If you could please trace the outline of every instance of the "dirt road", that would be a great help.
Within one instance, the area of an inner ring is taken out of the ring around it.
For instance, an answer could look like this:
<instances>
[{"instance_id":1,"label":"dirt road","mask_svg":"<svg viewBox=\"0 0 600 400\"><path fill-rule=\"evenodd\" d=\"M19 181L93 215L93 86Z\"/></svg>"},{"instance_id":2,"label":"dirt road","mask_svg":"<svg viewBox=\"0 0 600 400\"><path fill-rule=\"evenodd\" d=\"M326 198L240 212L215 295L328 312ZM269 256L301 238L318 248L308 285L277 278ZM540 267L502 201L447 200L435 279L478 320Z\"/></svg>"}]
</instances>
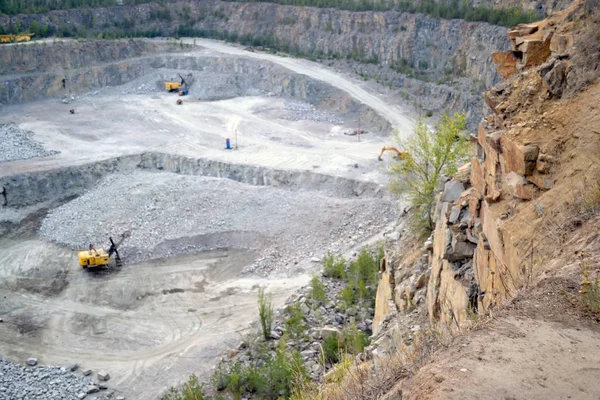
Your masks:
<instances>
[{"instance_id":1,"label":"dirt road","mask_svg":"<svg viewBox=\"0 0 600 400\"><path fill-rule=\"evenodd\" d=\"M414 125L414 121L410 118L406 116L406 112L398 105L389 104L383 100L376 94L348 78L329 69L318 63L303 59L286 57L286 58L260 52L255 52L247 51L240 47L231 45L215 40L197 38L193 39L183 39L184 43L190 44L195 43L200 46L204 47L217 52L261 59L276 63L290 70L300 74L306 75L319 80L336 87L348 93L355 99L367 105L384 117L400 132L401 136L405 137L413 131Z\"/></svg>"}]
</instances>

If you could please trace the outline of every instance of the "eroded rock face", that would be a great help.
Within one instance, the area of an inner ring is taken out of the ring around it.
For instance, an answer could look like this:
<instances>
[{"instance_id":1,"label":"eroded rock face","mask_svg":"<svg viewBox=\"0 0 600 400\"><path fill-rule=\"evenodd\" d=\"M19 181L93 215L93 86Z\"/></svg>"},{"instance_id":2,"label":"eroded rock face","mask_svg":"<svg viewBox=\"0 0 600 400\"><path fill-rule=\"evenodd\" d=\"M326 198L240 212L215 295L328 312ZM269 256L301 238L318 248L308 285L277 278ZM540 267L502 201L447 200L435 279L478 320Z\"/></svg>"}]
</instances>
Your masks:
<instances>
[{"instance_id":1,"label":"eroded rock face","mask_svg":"<svg viewBox=\"0 0 600 400\"><path fill-rule=\"evenodd\" d=\"M520 25L508 33L513 48L511 52L495 53L493 57L501 74L509 79L483 94L493 113L479 124L477 135L471 138L474 155L470 164L470 178L467 183L460 174L454 179L456 184L464 184L466 189L459 197L445 198L441 196L437 207L441 209L436 222L427 304L431 323L461 328L467 309L485 311L514 297L531 272L532 262L529 254L532 250L518 244L524 238L518 228L519 222L512 219L515 205L534 200L544 192L553 188L555 183L555 158L541 151L557 144L541 135L530 134L533 130L532 114L546 126L545 115L539 115L544 102L562 96L569 84L569 75L576 67L580 70L596 68L595 64L577 65L569 59L582 37L574 38L568 30L573 28L572 20L586 19L587 11L582 11L582 3L575 3L572 7L546 20L534 24Z\"/></svg>"}]
</instances>

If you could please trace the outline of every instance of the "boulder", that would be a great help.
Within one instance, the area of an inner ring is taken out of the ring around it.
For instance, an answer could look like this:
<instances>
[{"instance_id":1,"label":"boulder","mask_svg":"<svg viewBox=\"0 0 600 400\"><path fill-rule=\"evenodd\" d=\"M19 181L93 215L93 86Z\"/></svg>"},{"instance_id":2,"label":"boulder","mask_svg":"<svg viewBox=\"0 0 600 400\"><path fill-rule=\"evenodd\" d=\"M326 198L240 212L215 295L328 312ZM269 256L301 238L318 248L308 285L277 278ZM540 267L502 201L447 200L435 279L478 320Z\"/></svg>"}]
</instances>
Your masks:
<instances>
[{"instance_id":1,"label":"boulder","mask_svg":"<svg viewBox=\"0 0 600 400\"><path fill-rule=\"evenodd\" d=\"M517 66L519 60L515 56L513 51L504 51L492 53L492 60L496 65L498 73L505 79L506 79L518 73Z\"/></svg>"},{"instance_id":2,"label":"boulder","mask_svg":"<svg viewBox=\"0 0 600 400\"><path fill-rule=\"evenodd\" d=\"M554 183L553 179L550 176L541 174L536 172L530 176L527 177L527 180L532 183L540 189L544 190L548 190L552 188Z\"/></svg>"},{"instance_id":3,"label":"boulder","mask_svg":"<svg viewBox=\"0 0 600 400\"><path fill-rule=\"evenodd\" d=\"M464 184L466 184L470 183L471 169L471 164L469 161L469 163L462 165L464 166L459 167L454 177L454 180L456 180Z\"/></svg>"},{"instance_id":4,"label":"boulder","mask_svg":"<svg viewBox=\"0 0 600 400\"><path fill-rule=\"evenodd\" d=\"M84 376L89 376L92 372L92 370L90 369L85 369L81 371Z\"/></svg>"},{"instance_id":5,"label":"boulder","mask_svg":"<svg viewBox=\"0 0 600 400\"><path fill-rule=\"evenodd\" d=\"M514 142L506 136L502 136L501 141L503 152L502 162L505 173L514 172L520 175L526 176L531 174L535 170L537 157L539 153L539 149L538 146L530 144L531 145L521 146Z\"/></svg>"},{"instance_id":6,"label":"boulder","mask_svg":"<svg viewBox=\"0 0 600 400\"><path fill-rule=\"evenodd\" d=\"M449 180L444 186L444 190L442 196L442 202L451 202L458 199L463 191L465 190L463 183L456 180Z\"/></svg>"},{"instance_id":7,"label":"boulder","mask_svg":"<svg viewBox=\"0 0 600 400\"><path fill-rule=\"evenodd\" d=\"M101 381L108 381L110 378L110 376L108 372L104 371L99 371L97 374L98 380Z\"/></svg>"},{"instance_id":8,"label":"boulder","mask_svg":"<svg viewBox=\"0 0 600 400\"><path fill-rule=\"evenodd\" d=\"M340 330L334 327L330 327L326 326L321 329L320 333L323 340L327 340L329 338L333 336L337 336L339 340L343 341L343 339L342 334Z\"/></svg>"},{"instance_id":9,"label":"boulder","mask_svg":"<svg viewBox=\"0 0 600 400\"><path fill-rule=\"evenodd\" d=\"M69 370L73 372L77 370L79 367L80 366L76 363L74 363L70 365Z\"/></svg>"},{"instance_id":10,"label":"boulder","mask_svg":"<svg viewBox=\"0 0 600 400\"><path fill-rule=\"evenodd\" d=\"M533 197L535 191L533 186L522 176L514 172L510 172L506 177L506 188L508 193L514 197L526 200L531 200Z\"/></svg>"},{"instance_id":11,"label":"boulder","mask_svg":"<svg viewBox=\"0 0 600 400\"><path fill-rule=\"evenodd\" d=\"M95 385L88 385L86 389L86 393L88 394L95 393L99 392L99 387Z\"/></svg>"},{"instance_id":12,"label":"boulder","mask_svg":"<svg viewBox=\"0 0 600 400\"><path fill-rule=\"evenodd\" d=\"M546 73L542 76L544 85L548 90L552 94L557 97L560 97L562 94L566 85L566 69L562 61L557 60L552 64L552 68Z\"/></svg>"},{"instance_id":13,"label":"boulder","mask_svg":"<svg viewBox=\"0 0 600 400\"><path fill-rule=\"evenodd\" d=\"M33 357L31 357L26 360L27 365L32 366L33 366L37 365L38 361L37 358Z\"/></svg>"},{"instance_id":14,"label":"boulder","mask_svg":"<svg viewBox=\"0 0 600 400\"><path fill-rule=\"evenodd\" d=\"M544 38L524 39L522 43L518 45L517 50L523 52L522 63L522 68L531 68L543 64L551 54L550 47L550 43L552 35L546 35Z\"/></svg>"}]
</instances>

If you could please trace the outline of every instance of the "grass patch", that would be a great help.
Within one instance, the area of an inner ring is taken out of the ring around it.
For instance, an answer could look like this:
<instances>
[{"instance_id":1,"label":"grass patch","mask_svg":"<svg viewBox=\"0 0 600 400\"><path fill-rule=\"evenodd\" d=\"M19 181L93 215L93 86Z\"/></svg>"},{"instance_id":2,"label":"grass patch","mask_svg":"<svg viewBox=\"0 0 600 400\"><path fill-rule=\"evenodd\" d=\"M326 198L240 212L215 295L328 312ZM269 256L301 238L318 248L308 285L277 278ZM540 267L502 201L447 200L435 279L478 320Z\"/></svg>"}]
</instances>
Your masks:
<instances>
[{"instance_id":1,"label":"grass patch","mask_svg":"<svg viewBox=\"0 0 600 400\"><path fill-rule=\"evenodd\" d=\"M264 340L268 340L270 337L271 328L273 323L273 319L274 311L271 296L265 293L264 289L260 288L258 292L258 304L260 324Z\"/></svg>"}]
</instances>

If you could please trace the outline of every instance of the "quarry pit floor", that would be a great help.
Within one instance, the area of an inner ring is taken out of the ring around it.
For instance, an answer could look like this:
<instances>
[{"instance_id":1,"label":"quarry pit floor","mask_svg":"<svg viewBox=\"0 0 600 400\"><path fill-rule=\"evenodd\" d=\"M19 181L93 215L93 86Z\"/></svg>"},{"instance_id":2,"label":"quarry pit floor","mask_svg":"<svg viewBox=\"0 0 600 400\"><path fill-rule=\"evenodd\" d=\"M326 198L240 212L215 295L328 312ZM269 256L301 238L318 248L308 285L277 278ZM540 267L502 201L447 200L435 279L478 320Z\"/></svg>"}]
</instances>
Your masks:
<instances>
[{"instance_id":1,"label":"quarry pit floor","mask_svg":"<svg viewBox=\"0 0 600 400\"><path fill-rule=\"evenodd\" d=\"M0 163L0 178L40 174L145 153L157 153L217 161L241 170L250 166L290 173L290 185L264 184L160 170L140 171L134 163L105 174L75 196L25 207L0 207L0 219L8 227L0 237L0 318L0 353L3 358L22 363L27 357L36 356L41 364L66 366L76 362L83 368L108 371L113 376L107 385L132 399L153 399L169 386L181 383L192 373L206 380L219 357L236 345L257 317L257 291L260 286L272 294L276 306L307 282L327 250L350 255L367 243L375 243L396 220L397 201L386 193L384 165L376 160L382 146L391 142L388 134L365 134L360 138L343 134L349 129L332 123L290 119L284 99L267 96L240 97L217 101L201 101L187 95L182 105L176 105L177 95L168 93L122 94L117 87L64 104L56 98L3 107L0 124L13 123L32 134L48 150L60 151L56 155ZM130 228L133 236L123 244L124 267L93 273L80 269L75 251L90 242L104 245L109 236ZM385 116L398 111L350 80L303 60L284 59L287 67L331 83ZM332 188L324 189L322 185L294 187L294 176L311 175L316 182L334 176ZM256 273L247 267L265 261L278 267ZM242 52L219 43L206 42L218 51ZM362 185L380 186L382 190L351 193ZM393 128L405 127L403 117L394 117ZM225 150L225 138L230 138L234 150Z\"/></svg>"}]
</instances>

